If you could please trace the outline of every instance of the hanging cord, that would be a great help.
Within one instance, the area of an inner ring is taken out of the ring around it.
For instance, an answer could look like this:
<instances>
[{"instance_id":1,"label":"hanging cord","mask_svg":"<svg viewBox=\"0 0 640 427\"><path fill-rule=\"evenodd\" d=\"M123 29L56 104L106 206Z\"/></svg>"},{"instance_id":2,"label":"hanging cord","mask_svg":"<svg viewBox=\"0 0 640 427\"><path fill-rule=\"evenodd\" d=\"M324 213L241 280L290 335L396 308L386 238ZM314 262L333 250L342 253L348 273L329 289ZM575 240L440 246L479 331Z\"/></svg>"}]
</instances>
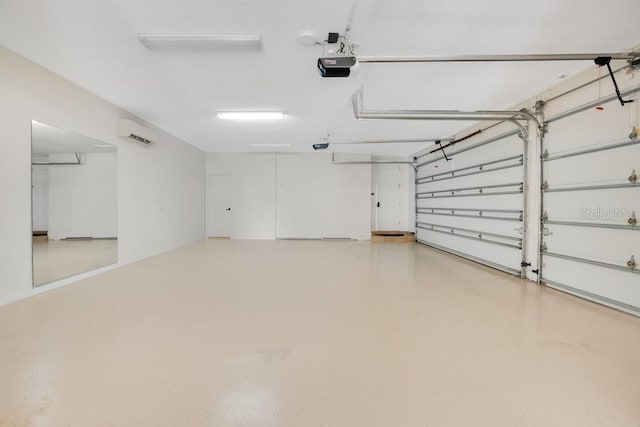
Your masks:
<instances>
[{"instance_id":1,"label":"hanging cord","mask_svg":"<svg viewBox=\"0 0 640 427\"><path fill-rule=\"evenodd\" d=\"M598 57L594 60L595 64L601 67L606 65L613 83L617 96L622 106L626 105L625 104L634 102L634 100L625 100L623 99L616 80L610 65L611 57L606 57Z\"/></svg>"}]
</instances>

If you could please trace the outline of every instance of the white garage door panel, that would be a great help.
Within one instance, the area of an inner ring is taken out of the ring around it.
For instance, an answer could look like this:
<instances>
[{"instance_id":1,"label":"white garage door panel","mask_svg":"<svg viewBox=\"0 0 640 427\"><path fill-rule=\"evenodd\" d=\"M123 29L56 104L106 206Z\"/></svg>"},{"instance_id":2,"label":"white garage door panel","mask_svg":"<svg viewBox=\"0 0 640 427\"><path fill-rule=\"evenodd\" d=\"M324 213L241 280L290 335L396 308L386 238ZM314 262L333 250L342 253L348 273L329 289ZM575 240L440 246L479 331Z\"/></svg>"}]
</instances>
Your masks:
<instances>
[{"instance_id":1,"label":"white garage door panel","mask_svg":"<svg viewBox=\"0 0 640 427\"><path fill-rule=\"evenodd\" d=\"M511 194L509 195L479 196L475 196L451 198L417 198L417 204L418 208L429 208L433 207L444 208L467 208L490 209L513 209L522 210L522 194Z\"/></svg>"},{"instance_id":2,"label":"white garage door panel","mask_svg":"<svg viewBox=\"0 0 640 427\"><path fill-rule=\"evenodd\" d=\"M471 150L456 154L455 151L462 147L466 147L473 144L462 143L446 149L445 152L449 153L453 152L450 157L454 160L448 162L444 159L420 167L418 173L418 179L423 177L450 171L454 168L460 169L475 165L510 157L517 156L522 154L522 140L518 137L514 135ZM419 164L432 157L426 157L417 163ZM440 151L433 155L441 156Z\"/></svg>"},{"instance_id":3,"label":"white garage door panel","mask_svg":"<svg viewBox=\"0 0 640 427\"><path fill-rule=\"evenodd\" d=\"M624 266L632 254L638 254L640 249L640 227L636 231L630 230L622 230L595 228L585 231L585 227L579 227L548 224L547 228L551 234L545 238L548 252L565 254Z\"/></svg>"},{"instance_id":4,"label":"white garage door panel","mask_svg":"<svg viewBox=\"0 0 640 427\"><path fill-rule=\"evenodd\" d=\"M465 187L480 187L490 185L498 185L508 183L518 183L522 182L522 170L520 166L504 169L467 176L458 176L447 179L434 180L430 182L418 184L417 192L428 191L435 191L453 189ZM518 165L519 163L516 159L506 163L504 165ZM460 174L468 173L470 171L464 171ZM477 167L475 170L479 170Z\"/></svg>"},{"instance_id":5,"label":"white garage door panel","mask_svg":"<svg viewBox=\"0 0 640 427\"><path fill-rule=\"evenodd\" d=\"M577 262L549 257L545 257L544 265L546 280L571 287L578 291L586 292L596 299L600 297L623 306L630 306L636 310L640 310L640 274L608 269Z\"/></svg>"},{"instance_id":6,"label":"white garage door panel","mask_svg":"<svg viewBox=\"0 0 640 427\"><path fill-rule=\"evenodd\" d=\"M566 118L548 124L548 132L545 143L545 148L551 153L559 153L626 139L630 132L638 115L638 109L637 102L623 107L617 101L604 104L604 111L599 111L594 108Z\"/></svg>"},{"instance_id":7,"label":"white garage door panel","mask_svg":"<svg viewBox=\"0 0 640 427\"><path fill-rule=\"evenodd\" d=\"M628 178L634 169L640 175L640 143L636 143L620 149L598 152L580 156L566 158L547 163L545 169L545 178L551 186L596 184L619 183L629 183ZM567 173L567 171L581 171L576 174Z\"/></svg>"},{"instance_id":8,"label":"white garage door panel","mask_svg":"<svg viewBox=\"0 0 640 427\"><path fill-rule=\"evenodd\" d=\"M460 217L440 215L432 215L424 213L418 213L418 222L428 223L445 226L450 226L458 228L475 229L480 229L485 232L498 234L520 238L519 230L522 226L521 221L512 221L485 219L477 217L473 218Z\"/></svg>"},{"instance_id":9,"label":"white garage door panel","mask_svg":"<svg viewBox=\"0 0 640 427\"><path fill-rule=\"evenodd\" d=\"M589 223L620 225L628 225L627 221L634 212L640 216L640 197L638 197L638 189L631 188L597 191L590 191L545 193L545 208L550 220L566 220Z\"/></svg>"},{"instance_id":10,"label":"white garage door panel","mask_svg":"<svg viewBox=\"0 0 640 427\"><path fill-rule=\"evenodd\" d=\"M521 260L521 254L520 250L456 236L452 236L427 230L417 229L417 239L421 242L446 250L457 252L460 254L467 255L486 261L485 264L500 267L514 274L518 274Z\"/></svg>"}]
</instances>

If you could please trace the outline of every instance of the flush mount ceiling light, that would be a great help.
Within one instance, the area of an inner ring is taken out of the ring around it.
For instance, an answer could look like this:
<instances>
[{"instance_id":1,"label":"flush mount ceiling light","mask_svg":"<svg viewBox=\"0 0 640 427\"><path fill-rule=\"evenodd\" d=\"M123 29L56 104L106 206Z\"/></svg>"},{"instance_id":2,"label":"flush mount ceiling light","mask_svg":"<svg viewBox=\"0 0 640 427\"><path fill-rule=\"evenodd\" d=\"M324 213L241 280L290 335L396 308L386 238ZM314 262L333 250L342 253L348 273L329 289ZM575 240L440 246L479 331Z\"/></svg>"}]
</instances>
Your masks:
<instances>
[{"instance_id":1,"label":"flush mount ceiling light","mask_svg":"<svg viewBox=\"0 0 640 427\"><path fill-rule=\"evenodd\" d=\"M156 34L146 33L137 35L140 41L145 47L151 50L231 50L239 49L242 50L260 50L262 47L262 40L260 34L255 33L241 34L225 34L221 33L209 34Z\"/></svg>"},{"instance_id":2,"label":"flush mount ceiling light","mask_svg":"<svg viewBox=\"0 0 640 427\"><path fill-rule=\"evenodd\" d=\"M261 121L265 121L280 120L285 118L285 114L282 112L250 111L239 111L237 112L218 112L217 115L218 118L224 120L238 120Z\"/></svg>"},{"instance_id":3,"label":"flush mount ceiling light","mask_svg":"<svg viewBox=\"0 0 640 427\"><path fill-rule=\"evenodd\" d=\"M299 43L304 46L311 46L315 45L319 43L315 34L309 31L304 31L300 33L299 32L297 39L298 43Z\"/></svg>"}]
</instances>

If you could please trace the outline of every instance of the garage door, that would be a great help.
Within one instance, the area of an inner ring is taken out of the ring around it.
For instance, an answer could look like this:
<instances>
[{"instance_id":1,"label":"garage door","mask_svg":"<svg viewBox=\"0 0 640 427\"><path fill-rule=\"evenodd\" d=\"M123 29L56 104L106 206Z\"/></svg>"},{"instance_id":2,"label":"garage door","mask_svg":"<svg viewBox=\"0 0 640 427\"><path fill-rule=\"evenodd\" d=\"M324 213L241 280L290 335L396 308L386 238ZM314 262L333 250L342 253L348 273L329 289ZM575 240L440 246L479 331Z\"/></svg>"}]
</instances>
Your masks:
<instances>
[{"instance_id":1,"label":"garage door","mask_svg":"<svg viewBox=\"0 0 640 427\"><path fill-rule=\"evenodd\" d=\"M501 124L502 134L475 139L445 150L446 157L441 151L418 157L417 163L418 167L416 183L416 227L417 241L422 244L452 253L519 276L523 270L523 220L525 213L524 184L526 180L526 145L520 137L518 130L504 130L510 127Z\"/></svg>"},{"instance_id":2,"label":"garage door","mask_svg":"<svg viewBox=\"0 0 640 427\"><path fill-rule=\"evenodd\" d=\"M604 104L583 109L548 120L548 131L543 144L542 168L543 232L541 281L553 287L640 315L640 228L639 224L640 206L640 145L636 130L638 123L638 100L634 103L621 107L617 100Z\"/></svg>"}]
</instances>

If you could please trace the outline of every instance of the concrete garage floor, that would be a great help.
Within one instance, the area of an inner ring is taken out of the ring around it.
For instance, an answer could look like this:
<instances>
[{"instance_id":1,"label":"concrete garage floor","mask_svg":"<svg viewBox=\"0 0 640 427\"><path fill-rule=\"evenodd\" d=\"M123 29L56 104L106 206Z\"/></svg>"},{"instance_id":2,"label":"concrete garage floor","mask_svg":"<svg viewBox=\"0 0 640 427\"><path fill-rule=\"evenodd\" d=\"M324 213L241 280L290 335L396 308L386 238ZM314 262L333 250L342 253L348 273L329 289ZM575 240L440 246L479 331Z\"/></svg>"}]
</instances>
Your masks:
<instances>
[{"instance_id":1,"label":"concrete garage floor","mask_svg":"<svg viewBox=\"0 0 640 427\"><path fill-rule=\"evenodd\" d=\"M54 426L468 426L640 426L640 319L605 307L526 282L421 246L358 242L209 240L197 243L60 289L0 308L0 426Z\"/></svg>"}]
</instances>

